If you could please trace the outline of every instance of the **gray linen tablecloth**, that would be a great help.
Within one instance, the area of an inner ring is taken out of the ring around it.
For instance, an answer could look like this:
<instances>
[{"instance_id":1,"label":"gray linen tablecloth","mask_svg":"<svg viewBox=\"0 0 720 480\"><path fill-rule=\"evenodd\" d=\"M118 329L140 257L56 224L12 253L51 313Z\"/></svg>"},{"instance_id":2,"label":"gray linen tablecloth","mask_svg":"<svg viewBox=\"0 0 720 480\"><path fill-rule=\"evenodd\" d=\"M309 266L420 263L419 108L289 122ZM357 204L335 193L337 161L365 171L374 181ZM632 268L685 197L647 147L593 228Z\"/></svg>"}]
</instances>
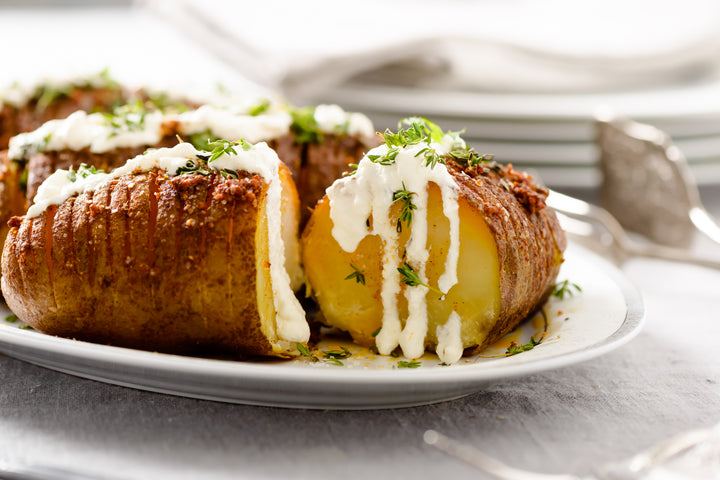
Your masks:
<instances>
[{"instance_id":1,"label":"gray linen tablecloth","mask_svg":"<svg viewBox=\"0 0 720 480\"><path fill-rule=\"evenodd\" d=\"M463 399L424 407L371 411L308 411L235 405L150 393L79 378L45 369L0 354L0 462L5 459L60 467L109 478L145 479L330 478L486 478L474 469L423 444L422 433L431 428L475 446L513 466L543 472L588 474L593 466L621 459L682 430L720 423L720 271L658 261L634 259L621 268L644 295L648 320L642 332L630 343L606 355L584 363L495 384ZM23 56L8 47L27 26L27 14L4 12L0 19L4 32L0 37L10 58L19 61ZM702 192L716 215L720 213L720 196L717 191ZM123 44L109 34L101 39L120 52ZM137 28L134 43L154 34ZM157 55L178 55L177 49L165 49ZM179 53L193 53L188 46Z\"/></svg>"}]
</instances>

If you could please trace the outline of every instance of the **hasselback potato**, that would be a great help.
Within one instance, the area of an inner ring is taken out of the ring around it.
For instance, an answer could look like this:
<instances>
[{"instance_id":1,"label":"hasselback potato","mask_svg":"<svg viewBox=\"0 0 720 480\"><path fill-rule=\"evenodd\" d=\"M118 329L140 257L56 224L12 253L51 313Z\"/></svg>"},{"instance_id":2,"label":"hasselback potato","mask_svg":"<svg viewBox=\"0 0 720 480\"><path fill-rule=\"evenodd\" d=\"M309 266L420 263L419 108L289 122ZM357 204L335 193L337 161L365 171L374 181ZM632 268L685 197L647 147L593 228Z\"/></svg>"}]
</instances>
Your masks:
<instances>
[{"instance_id":1,"label":"hasselback potato","mask_svg":"<svg viewBox=\"0 0 720 480\"><path fill-rule=\"evenodd\" d=\"M177 135L204 149L213 141L219 138L230 140L244 139L252 143L264 141L275 150L292 173L299 193L301 205L301 225L309 216L310 209L324 193L325 188L362 157L364 151L378 143L371 121L362 114L345 112L336 105L297 108L264 99L225 105L206 105L186 112L165 114L159 111L148 111L142 104L136 103L120 107L111 114L90 114L75 112L66 119L50 121L34 131L14 137L10 143L9 158L26 169L27 185L26 193L28 204L32 203L37 187L56 169L76 168L84 163L107 171L122 165L126 159L142 152L149 147L169 146L175 143Z\"/></svg>"},{"instance_id":2,"label":"hasselback potato","mask_svg":"<svg viewBox=\"0 0 720 480\"><path fill-rule=\"evenodd\" d=\"M407 358L421 357L426 348L435 349L443 362L456 362L467 348L481 349L508 332L543 304L554 285L566 243L554 213L543 203L548 192L537 186L529 176L498 164L488 156L478 155L456 134L446 134L425 119L406 119L398 133L384 132L385 144L369 151L353 174L335 182L313 213L302 235L303 261L308 285L322 312L323 323L348 331L357 343L377 347L381 354L389 354L399 345Z\"/></svg>"},{"instance_id":3,"label":"hasselback potato","mask_svg":"<svg viewBox=\"0 0 720 480\"><path fill-rule=\"evenodd\" d=\"M302 281L297 240L298 199L289 171L266 144L223 142L212 152L203 152L186 143L147 152L107 175L84 167L70 172L59 169L43 183L27 216L13 218L2 256L2 290L9 307L27 324L48 334L122 346L181 353L209 350L258 355L291 356L297 353L296 344L308 341L309 331L305 315L292 290Z\"/></svg>"}]
</instances>

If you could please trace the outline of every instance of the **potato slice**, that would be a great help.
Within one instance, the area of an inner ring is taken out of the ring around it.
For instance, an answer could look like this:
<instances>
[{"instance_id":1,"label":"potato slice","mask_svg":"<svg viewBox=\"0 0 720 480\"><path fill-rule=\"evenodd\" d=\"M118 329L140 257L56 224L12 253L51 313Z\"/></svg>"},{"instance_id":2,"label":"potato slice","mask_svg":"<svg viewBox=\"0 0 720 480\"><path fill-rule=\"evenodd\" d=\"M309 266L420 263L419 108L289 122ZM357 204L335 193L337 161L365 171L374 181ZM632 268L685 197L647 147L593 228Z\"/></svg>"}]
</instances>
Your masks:
<instances>
[{"instance_id":1,"label":"potato slice","mask_svg":"<svg viewBox=\"0 0 720 480\"><path fill-rule=\"evenodd\" d=\"M381 353L387 354L399 344L407 357L419 357L425 348L437 350L443 360L456 361L464 348L482 349L511 330L521 321L540 307L552 290L561 263L566 241L554 213L543 205L546 191L536 186L530 177L507 167L479 160L463 164L450 155L435 158L434 168L421 157L444 147L439 143L409 142L407 146L399 146L403 138L397 135L386 145L373 150L362 160L357 174L336 183L314 211L302 237L303 262L309 287L321 310L324 323L348 331L356 342L368 346L377 345ZM407 184L412 199L418 203L408 218L396 189ZM447 269L455 266L457 281L441 280ZM453 148L459 148L455 137L446 137L443 141ZM392 329L391 340L381 338L387 329ZM411 246L416 235L421 248ZM458 230L453 234L453 219L457 219ZM453 248L453 235L460 244Z\"/></svg>"}]
</instances>

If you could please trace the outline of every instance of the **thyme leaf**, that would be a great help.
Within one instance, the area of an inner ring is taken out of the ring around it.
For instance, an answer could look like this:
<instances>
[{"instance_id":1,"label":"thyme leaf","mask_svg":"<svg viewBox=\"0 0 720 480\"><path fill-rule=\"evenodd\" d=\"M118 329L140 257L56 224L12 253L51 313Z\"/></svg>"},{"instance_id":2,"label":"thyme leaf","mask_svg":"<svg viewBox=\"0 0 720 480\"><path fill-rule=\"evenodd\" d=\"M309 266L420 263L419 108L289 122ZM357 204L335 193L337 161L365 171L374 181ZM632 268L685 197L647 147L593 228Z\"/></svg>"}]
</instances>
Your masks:
<instances>
[{"instance_id":1,"label":"thyme leaf","mask_svg":"<svg viewBox=\"0 0 720 480\"><path fill-rule=\"evenodd\" d=\"M417 272L405 261L402 266L396 269L402 276L401 282L407 285L412 287L419 286L423 286L437 293L442 296L446 295L438 289L430 286L426 283L422 282Z\"/></svg>"},{"instance_id":2,"label":"thyme leaf","mask_svg":"<svg viewBox=\"0 0 720 480\"><path fill-rule=\"evenodd\" d=\"M393 193L393 203L400 201L402 204L402 208L400 216L397 222L397 231L402 232L402 222L405 222L409 229L413 216L413 210L417 209L416 205L412 203L412 197L415 193L407 190L403 181L402 183L402 189L398 190Z\"/></svg>"},{"instance_id":3,"label":"thyme leaf","mask_svg":"<svg viewBox=\"0 0 720 480\"><path fill-rule=\"evenodd\" d=\"M552 295L562 300L567 296L569 297L581 292L583 291L580 286L574 283L570 283L568 279L557 283L552 293Z\"/></svg>"},{"instance_id":4,"label":"thyme leaf","mask_svg":"<svg viewBox=\"0 0 720 480\"><path fill-rule=\"evenodd\" d=\"M534 337L530 337L530 342L523 344L519 344L513 341L507 349L504 356L510 356L518 354L527 351L531 350L542 342L545 336L543 332L537 341Z\"/></svg>"},{"instance_id":5,"label":"thyme leaf","mask_svg":"<svg viewBox=\"0 0 720 480\"><path fill-rule=\"evenodd\" d=\"M355 279L356 283L361 283L359 284L365 285L366 283L364 274L355 266L351 263L350 265L354 271L345 277L344 280L350 280Z\"/></svg>"},{"instance_id":6,"label":"thyme leaf","mask_svg":"<svg viewBox=\"0 0 720 480\"><path fill-rule=\"evenodd\" d=\"M305 357L309 359L313 362L318 362L319 360L317 357L312 354L307 346L301 343L296 343L296 347L301 355L301 356Z\"/></svg>"}]
</instances>

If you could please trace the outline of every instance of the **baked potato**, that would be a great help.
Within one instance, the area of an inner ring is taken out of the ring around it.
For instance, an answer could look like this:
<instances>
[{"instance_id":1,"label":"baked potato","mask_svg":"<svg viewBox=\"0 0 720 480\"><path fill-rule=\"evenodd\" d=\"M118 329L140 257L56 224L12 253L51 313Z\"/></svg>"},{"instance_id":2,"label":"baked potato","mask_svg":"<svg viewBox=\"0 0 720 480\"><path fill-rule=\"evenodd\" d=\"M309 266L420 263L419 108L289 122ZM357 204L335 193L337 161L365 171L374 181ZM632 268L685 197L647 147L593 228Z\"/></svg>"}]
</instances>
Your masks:
<instances>
[{"instance_id":1,"label":"baked potato","mask_svg":"<svg viewBox=\"0 0 720 480\"><path fill-rule=\"evenodd\" d=\"M22 320L43 333L100 343L166 352L189 353L207 350L284 357L297 355L297 343L308 342L309 328L293 289L302 282L298 245L298 197L289 171L266 144L222 142L214 152L200 152L188 143L146 152L107 175L84 167L76 171L58 170L44 182L26 216L12 218L2 257L2 290L9 307Z\"/></svg>"},{"instance_id":2,"label":"baked potato","mask_svg":"<svg viewBox=\"0 0 720 480\"><path fill-rule=\"evenodd\" d=\"M554 213L543 203L548 192L537 186L530 177L471 150L457 134L446 134L426 119L407 119L398 133L384 132L385 144L369 151L353 174L335 182L314 211L302 235L303 261L308 287L319 306L324 324L348 331L356 343L377 348L381 354L391 354L399 345L407 358L419 358L426 349L435 349L443 362L456 362L466 349L482 349L513 329L518 323L540 307L552 291L567 242Z\"/></svg>"},{"instance_id":3,"label":"baked potato","mask_svg":"<svg viewBox=\"0 0 720 480\"><path fill-rule=\"evenodd\" d=\"M88 114L76 111L68 119L51 121L34 131L12 138L10 156L20 165L27 165L27 200L30 205L39 185L57 169L76 168L83 164L109 171L123 164L126 159L143 152L146 148L169 146L175 143L178 135L187 139L198 148L205 148L218 138L233 140L244 139L253 143L265 141L274 149L293 174L301 203L301 226L306 222L312 208L328 186L362 156L366 149L379 143L369 119L361 114L345 112L335 105L322 105L300 109L276 103L256 101L220 106L206 105L191 111L163 115L159 111L149 112L140 104L132 104L117 109L111 114Z\"/></svg>"}]
</instances>

